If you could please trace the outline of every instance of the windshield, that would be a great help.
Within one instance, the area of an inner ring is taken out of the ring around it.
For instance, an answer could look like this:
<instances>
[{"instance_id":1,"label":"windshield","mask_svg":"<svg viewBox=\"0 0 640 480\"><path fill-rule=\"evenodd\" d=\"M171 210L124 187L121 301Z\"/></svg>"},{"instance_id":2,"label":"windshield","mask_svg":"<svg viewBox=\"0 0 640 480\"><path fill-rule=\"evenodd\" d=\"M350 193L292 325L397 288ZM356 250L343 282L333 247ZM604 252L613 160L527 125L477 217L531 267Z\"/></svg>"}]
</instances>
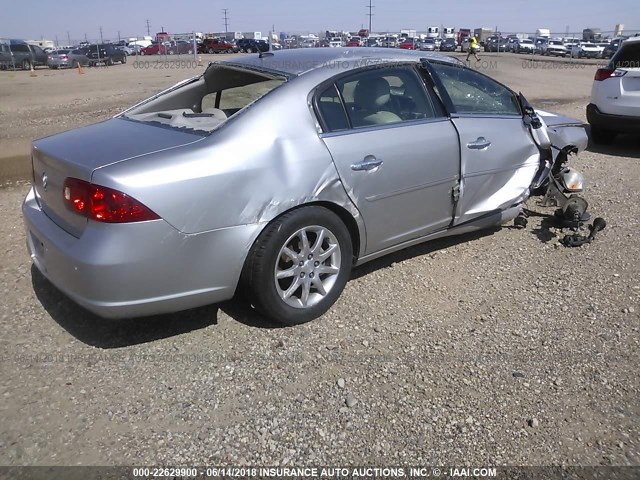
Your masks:
<instances>
[{"instance_id":1,"label":"windshield","mask_svg":"<svg viewBox=\"0 0 640 480\"><path fill-rule=\"evenodd\" d=\"M263 97L286 81L285 77L247 70L237 67L216 64L212 64L203 75L176 87L125 112L123 116L128 119L153 124L158 126L190 130L199 133L209 134L245 108Z\"/></svg>"}]
</instances>

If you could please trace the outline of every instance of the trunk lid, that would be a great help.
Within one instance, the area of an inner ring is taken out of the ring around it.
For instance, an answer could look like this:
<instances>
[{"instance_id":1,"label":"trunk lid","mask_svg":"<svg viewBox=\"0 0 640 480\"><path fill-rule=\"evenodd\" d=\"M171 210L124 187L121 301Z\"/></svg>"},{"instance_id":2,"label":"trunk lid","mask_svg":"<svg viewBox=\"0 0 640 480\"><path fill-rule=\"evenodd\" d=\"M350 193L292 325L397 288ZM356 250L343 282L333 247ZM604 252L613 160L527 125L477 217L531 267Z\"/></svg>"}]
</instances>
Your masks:
<instances>
[{"instance_id":1,"label":"trunk lid","mask_svg":"<svg viewBox=\"0 0 640 480\"><path fill-rule=\"evenodd\" d=\"M120 118L115 118L107 121L33 141L32 149L33 179L37 200L44 213L61 228L78 238L86 228L87 219L67 209L63 197L63 187L66 177L72 177L91 182L92 174L96 169L156 152L182 146L202 140L203 136L198 134L136 122Z\"/></svg>"}]
</instances>

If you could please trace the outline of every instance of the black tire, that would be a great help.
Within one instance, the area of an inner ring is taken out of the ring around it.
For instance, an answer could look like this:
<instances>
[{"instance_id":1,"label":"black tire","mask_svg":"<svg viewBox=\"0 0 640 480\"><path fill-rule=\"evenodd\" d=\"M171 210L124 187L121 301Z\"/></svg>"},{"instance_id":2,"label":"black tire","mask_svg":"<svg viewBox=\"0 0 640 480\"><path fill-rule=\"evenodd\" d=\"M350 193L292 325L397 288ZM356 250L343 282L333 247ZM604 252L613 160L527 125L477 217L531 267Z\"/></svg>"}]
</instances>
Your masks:
<instances>
[{"instance_id":1,"label":"black tire","mask_svg":"<svg viewBox=\"0 0 640 480\"><path fill-rule=\"evenodd\" d=\"M213 48L209 48L207 52L210 54L216 53L215 52L215 50Z\"/></svg>"},{"instance_id":2,"label":"black tire","mask_svg":"<svg viewBox=\"0 0 640 480\"><path fill-rule=\"evenodd\" d=\"M591 138L594 143L604 145L610 145L614 140L617 134L615 132L591 125L590 129L591 133Z\"/></svg>"},{"instance_id":3,"label":"black tire","mask_svg":"<svg viewBox=\"0 0 640 480\"><path fill-rule=\"evenodd\" d=\"M112 57L109 57L107 60L106 64L109 66L113 66L114 65L114 61L113 61Z\"/></svg>"},{"instance_id":4,"label":"black tire","mask_svg":"<svg viewBox=\"0 0 640 480\"><path fill-rule=\"evenodd\" d=\"M353 249L348 229L337 215L323 207L311 206L290 211L271 222L260 235L254 244L245 262L242 277L242 283L247 295L256 309L269 318L277 322L288 325L296 325L308 322L324 314L338 299L349 277L353 261ZM320 228L326 232L320 247L334 245L333 254L322 260L312 248L318 247L316 233ZM283 252L285 246L289 246L293 253L304 255L304 259L289 257ZM279 265L281 272L295 270L289 275L276 281L276 269ZM303 248L301 241L302 237L297 235L305 228L305 233L301 234L308 240L311 250ZM293 288L288 303L282 298L279 293ZM320 272L330 266L326 262L330 263L337 271L333 273ZM322 294L316 285L321 282L327 293ZM307 300L304 300L304 284L308 285Z\"/></svg>"},{"instance_id":5,"label":"black tire","mask_svg":"<svg viewBox=\"0 0 640 480\"><path fill-rule=\"evenodd\" d=\"M23 70L30 70L31 68L31 63L29 60L25 59L24 61L23 59L22 66Z\"/></svg>"},{"instance_id":6,"label":"black tire","mask_svg":"<svg viewBox=\"0 0 640 480\"><path fill-rule=\"evenodd\" d=\"M127 55L123 56L121 60L121 64L126 64L127 62L127 56L125 56Z\"/></svg>"}]
</instances>

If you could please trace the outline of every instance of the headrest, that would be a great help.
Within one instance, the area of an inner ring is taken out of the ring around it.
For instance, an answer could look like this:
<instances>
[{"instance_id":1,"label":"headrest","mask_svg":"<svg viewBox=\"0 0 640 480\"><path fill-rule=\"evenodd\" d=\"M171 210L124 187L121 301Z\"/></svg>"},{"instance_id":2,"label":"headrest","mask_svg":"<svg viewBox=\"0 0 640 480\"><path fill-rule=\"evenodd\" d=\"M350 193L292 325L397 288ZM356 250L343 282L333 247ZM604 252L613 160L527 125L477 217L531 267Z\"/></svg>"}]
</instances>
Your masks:
<instances>
[{"instance_id":1,"label":"headrest","mask_svg":"<svg viewBox=\"0 0 640 480\"><path fill-rule=\"evenodd\" d=\"M384 78L378 77L372 77L359 80L354 90L354 104L364 110L377 111L389 102L390 98L390 88L389 84Z\"/></svg>"}]
</instances>

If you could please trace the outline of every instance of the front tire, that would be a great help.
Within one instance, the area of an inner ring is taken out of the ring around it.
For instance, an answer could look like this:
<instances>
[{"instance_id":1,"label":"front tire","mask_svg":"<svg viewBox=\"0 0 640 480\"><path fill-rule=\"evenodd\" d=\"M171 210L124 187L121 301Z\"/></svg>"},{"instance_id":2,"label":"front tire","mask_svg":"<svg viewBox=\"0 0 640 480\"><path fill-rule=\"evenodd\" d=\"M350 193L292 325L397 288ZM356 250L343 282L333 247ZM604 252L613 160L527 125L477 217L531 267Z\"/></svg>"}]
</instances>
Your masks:
<instances>
[{"instance_id":1,"label":"front tire","mask_svg":"<svg viewBox=\"0 0 640 480\"><path fill-rule=\"evenodd\" d=\"M127 62L127 57L125 56L123 56L121 60L121 64L126 64Z\"/></svg>"},{"instance_id":2,"label":"front tire","mask_svg":"<svg viewBox=\"0 0 640 480\"><path fill-rule=\"evenodd\" d=\"M345 225L337 215L323 207L311 206L291 211L274 220L259 236L247 258L243 272L243 283L254 306L268 318L287 325L296 325L308 322L324 314L338 299L349 277L353 259L353 249L349 233Z\"/></svg>"}]
</instances>

